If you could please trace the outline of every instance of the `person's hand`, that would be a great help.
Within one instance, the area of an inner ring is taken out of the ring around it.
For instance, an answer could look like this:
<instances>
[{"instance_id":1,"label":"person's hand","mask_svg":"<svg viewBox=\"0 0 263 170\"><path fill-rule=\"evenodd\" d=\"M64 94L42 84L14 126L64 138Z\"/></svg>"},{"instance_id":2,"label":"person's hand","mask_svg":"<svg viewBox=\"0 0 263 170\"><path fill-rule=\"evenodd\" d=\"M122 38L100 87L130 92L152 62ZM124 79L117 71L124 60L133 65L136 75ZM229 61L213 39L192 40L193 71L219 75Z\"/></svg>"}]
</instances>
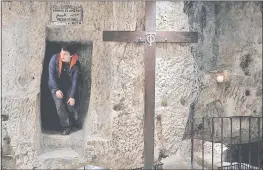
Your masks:
<instances>
[{"instance_id":1,"label":"person's hand","mask_svg":"<svg viewBox=\"0 0 263 170\"><path fill-rule=\"evenodd\" d=\"M57 90L59 91L56 91L56 97L59 98L63 98L63 94L61 90Z\"/></svg>"},{"instance_id":2,"label":"person's hand","mask_svg":"<svg viewBox=\"0 0 263 170\"><path fill-rule=\"evenodd\" d=\"M72 106L75 104L75 99L73 98L69 98L68 102L66 103Z\"/></svg>"}]
</instances>

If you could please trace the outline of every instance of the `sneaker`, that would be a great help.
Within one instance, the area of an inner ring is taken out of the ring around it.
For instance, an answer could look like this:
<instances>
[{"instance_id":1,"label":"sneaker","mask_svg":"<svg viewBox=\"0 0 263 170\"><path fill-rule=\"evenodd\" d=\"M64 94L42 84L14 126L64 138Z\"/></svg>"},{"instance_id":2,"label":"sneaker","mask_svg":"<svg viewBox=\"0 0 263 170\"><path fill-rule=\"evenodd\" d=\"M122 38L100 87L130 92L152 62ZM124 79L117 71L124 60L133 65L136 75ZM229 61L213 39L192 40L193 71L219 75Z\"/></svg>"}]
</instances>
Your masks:
<instances>
[{"instance_id":1,"label":"sneaker","mask_svg":"<svg viewBox=\"0 0 263 170\"><path fill-rule=\"evenodd\" d=\"M64 128L62 132L62 135L69 135L70 133L70 128Z\"/></svg>"}]
</instances>

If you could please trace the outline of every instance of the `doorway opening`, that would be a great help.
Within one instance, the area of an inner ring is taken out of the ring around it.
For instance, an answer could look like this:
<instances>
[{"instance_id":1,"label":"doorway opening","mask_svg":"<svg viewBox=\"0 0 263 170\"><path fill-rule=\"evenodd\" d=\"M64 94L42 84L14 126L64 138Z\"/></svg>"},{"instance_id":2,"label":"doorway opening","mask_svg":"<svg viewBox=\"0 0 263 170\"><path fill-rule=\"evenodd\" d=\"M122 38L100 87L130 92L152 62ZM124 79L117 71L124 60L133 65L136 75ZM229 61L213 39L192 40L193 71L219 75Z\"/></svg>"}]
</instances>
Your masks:
<instances>
[{"instance_id":1,"label":"doorway opening","mask_svg":"<svg viewBox=\"0 0 263 170\"><path fill-rule=\"evenodd\" d=\"M41 97L40 101L41 119L41 126L42 132L56 132L61 130L59 120L56 109L55 104L50 91L48 87L48 81L49 73L48 71L49 67L49 63L52 56L60 52L63 45L70 45L75 52L79 55L79 60L81 65L82 77L82 82L80 90L80 110L79 114L81 122L81 129L84 122L88 109L90 97L91 81L91 69L92 47L92 43L75 42L50 41L46 41L46 46L45 57L43 63L43 70L41 80Z\"/></svg>"},{"instance_id":2,"label":"doorway opening","mask_svg":"<svg viewBox=\"0 0 263 170\"><path fill-rule=\"evenodd\" d=\"M261 164L261 168L262 166L262 161L263 155L261 151L262 145L261 147L262 143L261 141L257 141L253 142L240 144L232 145L231 150L228 150L226 158L229 163L230 161L235 162L244 163L251 166L259 168Z\"/></svg>"}]
</instances>

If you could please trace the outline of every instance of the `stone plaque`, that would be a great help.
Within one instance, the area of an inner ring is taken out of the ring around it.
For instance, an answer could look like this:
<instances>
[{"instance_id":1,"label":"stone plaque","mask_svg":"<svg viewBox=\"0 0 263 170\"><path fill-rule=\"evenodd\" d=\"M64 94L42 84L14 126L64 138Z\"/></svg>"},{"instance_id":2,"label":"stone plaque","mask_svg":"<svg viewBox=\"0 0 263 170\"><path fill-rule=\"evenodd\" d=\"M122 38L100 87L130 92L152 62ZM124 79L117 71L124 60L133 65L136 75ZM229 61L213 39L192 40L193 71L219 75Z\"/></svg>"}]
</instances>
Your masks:
<instances>
[{"instance_id":1,"label":"stone plaque","mask_svg":"<svg viewBox=\"0 0 263 170\"><path fill-rule=\"evenodd\" d=\"M51 23L55 25L78 25L83 23L83 10L81 6L76 6L66 5L68 6L63 6L57 7L59 6L54 6L52 7L51 16Z\"/></svg>"}]
</instances>

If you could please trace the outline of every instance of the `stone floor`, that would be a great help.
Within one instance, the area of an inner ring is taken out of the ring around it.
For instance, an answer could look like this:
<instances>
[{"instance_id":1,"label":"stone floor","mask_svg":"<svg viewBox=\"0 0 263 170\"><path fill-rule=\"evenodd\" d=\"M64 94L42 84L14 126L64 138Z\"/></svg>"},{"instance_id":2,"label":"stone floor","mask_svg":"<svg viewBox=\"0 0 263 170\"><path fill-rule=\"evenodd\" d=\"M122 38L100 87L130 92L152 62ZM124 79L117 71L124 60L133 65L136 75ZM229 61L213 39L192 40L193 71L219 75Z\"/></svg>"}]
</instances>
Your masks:
<instances>
[{"instance_id":1,"label":"stone floor","mask_svg":"<svg viewBox=\"0 0 263 170\"><path fill-rule=\"evenodd\" d=\"M181 152L176 152L178 153L174 155L163 160L162 161L163 165L163 169L191 169L191 157L185 156L183 156L179 153ZM193 169L202 169L202 168L195 160L193 163ZM204 169L206 169L205 167Z\"/></svg>"},{"instance_id":2,"label":"stone floor","mask_svg":"<svg viewBox=\"0 0 263 170\"><path fill-rule=\"evenodd\" d=\"M164 165L164 169L191 169L191 141L189 140L183 140L181 144L180 148L176 153L176 154L161 161ZM202 154L200 146L202 146L202 141L198 140L195 140L195 146L193 160L193 169L202 169L202 163L203 165L202 158ZM211 162L212 155L211 151L212 147L211 146L211 142L205 142L204 145L204 149L205 153L204 158L204 169L211 169ZM214 154L213 152L214 158L214 168L222 166L221 165L221 149L221 144L214 144ZM224 150L228 149L224 145Z\"/></svg>"}]
</instances>

